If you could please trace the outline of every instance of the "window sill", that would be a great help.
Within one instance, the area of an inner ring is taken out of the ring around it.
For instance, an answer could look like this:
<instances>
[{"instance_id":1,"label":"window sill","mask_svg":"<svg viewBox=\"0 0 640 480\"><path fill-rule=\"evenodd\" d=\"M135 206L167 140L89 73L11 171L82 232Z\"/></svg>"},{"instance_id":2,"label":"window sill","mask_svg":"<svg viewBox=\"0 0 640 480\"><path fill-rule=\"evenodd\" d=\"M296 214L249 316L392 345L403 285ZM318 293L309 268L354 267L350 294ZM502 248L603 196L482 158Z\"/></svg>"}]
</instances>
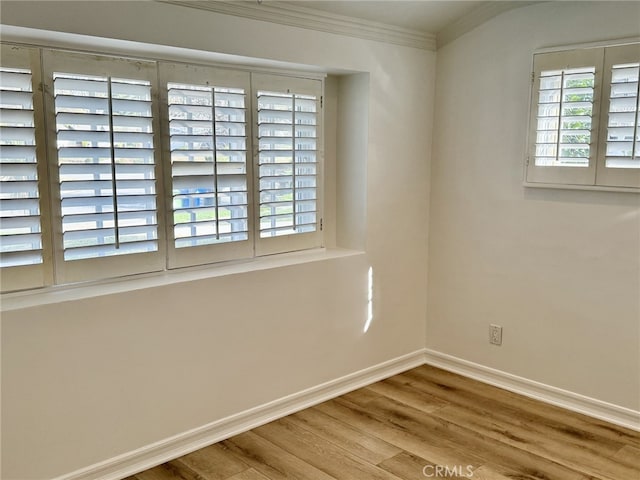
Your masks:
<instances>
[{"instance_id":1,"label":"window sill","mask_svg":"<svg viewBox=\"0 0 640 480\"><path fill-rule=\"evenodd\" d=\"M628 187L602 186L590 185L565 184L539 183L527 182L523 182L524 187L531 188L559 189L570 190L580 190L593 191L614 192L640 193L640 188Z\"/></svg>"},{"instance_id":2,"label":"window sill","mask_svg":"<svg viewBox=\"0 0 640 480\"><path fill-rule=\"evenodd\" d=\"M77 300L132 291L212 278L278 268L307 263L360 255L365 252L355 250L322 248L311 250L259 257L243 261L226 262L217 264L186 268L79 284L46 287L41 289L1 294L0 299L0 312Z\"/></svg>"}]
</instances>

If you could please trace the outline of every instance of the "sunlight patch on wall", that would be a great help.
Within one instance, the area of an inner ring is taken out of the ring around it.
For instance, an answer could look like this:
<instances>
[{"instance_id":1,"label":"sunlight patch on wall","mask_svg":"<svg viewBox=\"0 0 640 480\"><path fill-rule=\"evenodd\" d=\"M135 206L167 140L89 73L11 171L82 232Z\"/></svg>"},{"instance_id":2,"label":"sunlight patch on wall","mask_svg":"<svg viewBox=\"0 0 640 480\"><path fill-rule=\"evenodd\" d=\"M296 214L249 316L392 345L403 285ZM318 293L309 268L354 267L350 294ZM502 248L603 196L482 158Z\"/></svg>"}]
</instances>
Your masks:
<instances>
[{"instance_id":1,"label":"sunlight patch on wall","mask_svg":"<svg viewBox=\"0 0 640 480\"><path fill-rule=\"evenodd\" d=\"M369 266L367 277L367 314L366 321L364 327L364 333L366 333L370 327L373 319L373 268Z\"/></svg>"}]
</instances>

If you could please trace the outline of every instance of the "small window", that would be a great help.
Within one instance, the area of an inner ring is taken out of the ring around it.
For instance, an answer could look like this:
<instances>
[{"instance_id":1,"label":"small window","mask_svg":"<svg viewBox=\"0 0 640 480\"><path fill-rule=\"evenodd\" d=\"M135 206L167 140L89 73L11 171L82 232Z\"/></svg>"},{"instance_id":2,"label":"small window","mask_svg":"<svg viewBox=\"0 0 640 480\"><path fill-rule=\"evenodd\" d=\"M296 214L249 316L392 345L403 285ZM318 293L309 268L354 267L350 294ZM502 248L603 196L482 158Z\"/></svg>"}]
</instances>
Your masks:
<instances>
[{"instance_id":1,"label":"small window","mask_svg":"<svg viewBox=\"0 0 640 480\"><path fill-rule=\"evenodd\" d=\"M534 56L533 88L526 179L528 184L626 188L640 188L639 132L638 77L640 57L640 43L621 46L594 48L538 54Z\"/></svg>"}]
</instances>

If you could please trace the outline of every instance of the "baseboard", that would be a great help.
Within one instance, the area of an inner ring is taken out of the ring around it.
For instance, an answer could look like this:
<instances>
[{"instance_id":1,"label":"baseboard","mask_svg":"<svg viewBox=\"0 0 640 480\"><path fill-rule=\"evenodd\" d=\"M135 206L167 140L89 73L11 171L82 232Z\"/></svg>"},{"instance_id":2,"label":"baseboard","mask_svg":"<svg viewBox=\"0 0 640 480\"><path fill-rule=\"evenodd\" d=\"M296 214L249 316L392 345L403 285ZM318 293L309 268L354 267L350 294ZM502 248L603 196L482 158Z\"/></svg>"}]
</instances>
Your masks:
<instances>
[{"instance_id":1,"label":"baseboard","mask_svg":"<svg viewBox=\"0 0 640 480\"><path fill-rule=\"evenodd\" d=\"M634 430L640 431L640 412L544 384L465 360L433 350L425 349L425 363L440 368L538 400Z\"/></svg>"},{"instance_id":2,"label":"baseboard","mask_svg":"<svg viewBox=\"0 0 640 480\"><path fill-rule=\"evenodd\" d=\"M274 420L407 370L424 364L424 349L416 351L305 390L293 394L160 441L110 459L58 477L53 480L118 480L155 466Z\"/></svg>"},{"instance_id":3,"label":"baseboard","mask_svg":"<svg viewBox=\"0 0 640 480\"><path fill-rule=\"evenodd\" d=\"M274 420L426 363L431 365L547 403L558 406L634 430L640 431L640 412L622 407L534 381L429 349L422 349L305 390L293 394L143 447L110 459L58 477L53 480L118 480L155 466Z\"/></svg>"}]
</instances>

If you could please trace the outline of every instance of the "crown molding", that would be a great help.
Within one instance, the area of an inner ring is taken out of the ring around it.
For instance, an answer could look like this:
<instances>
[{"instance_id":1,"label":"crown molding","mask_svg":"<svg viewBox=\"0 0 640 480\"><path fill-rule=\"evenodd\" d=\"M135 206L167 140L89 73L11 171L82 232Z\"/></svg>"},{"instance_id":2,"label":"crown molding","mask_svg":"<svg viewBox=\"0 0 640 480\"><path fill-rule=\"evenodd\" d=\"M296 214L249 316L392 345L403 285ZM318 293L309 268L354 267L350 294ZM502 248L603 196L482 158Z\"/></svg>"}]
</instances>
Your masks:
<instances>
[{"instance_id":1,"label":"crown molding","mask_svg":"<svg viewBox=\"0 0 640 480\"><path fill-rule=\"evenodd\" d=\"M483 2L477 7L459 19L448 25L437 34L436 39L436 49L440 48L489 20L507 11L526 6L539 3L546 3L542 1L525 1L519 0L517 1L493 1Z\"/></svg>"},{"instance_id":2,"label":"crown molding","mask_svg":"<svg viewBox=\"0 0 640 480\"><path fill-rule=\"evenodd\" d=\"M183 0L155 0L163 3L247 18L325 32L421 49L435 51L436 47L436 35L371 21L325 12L310 8L292 4L273 1L263 3L239 1Z\"/></svg>"}]
</instances>

